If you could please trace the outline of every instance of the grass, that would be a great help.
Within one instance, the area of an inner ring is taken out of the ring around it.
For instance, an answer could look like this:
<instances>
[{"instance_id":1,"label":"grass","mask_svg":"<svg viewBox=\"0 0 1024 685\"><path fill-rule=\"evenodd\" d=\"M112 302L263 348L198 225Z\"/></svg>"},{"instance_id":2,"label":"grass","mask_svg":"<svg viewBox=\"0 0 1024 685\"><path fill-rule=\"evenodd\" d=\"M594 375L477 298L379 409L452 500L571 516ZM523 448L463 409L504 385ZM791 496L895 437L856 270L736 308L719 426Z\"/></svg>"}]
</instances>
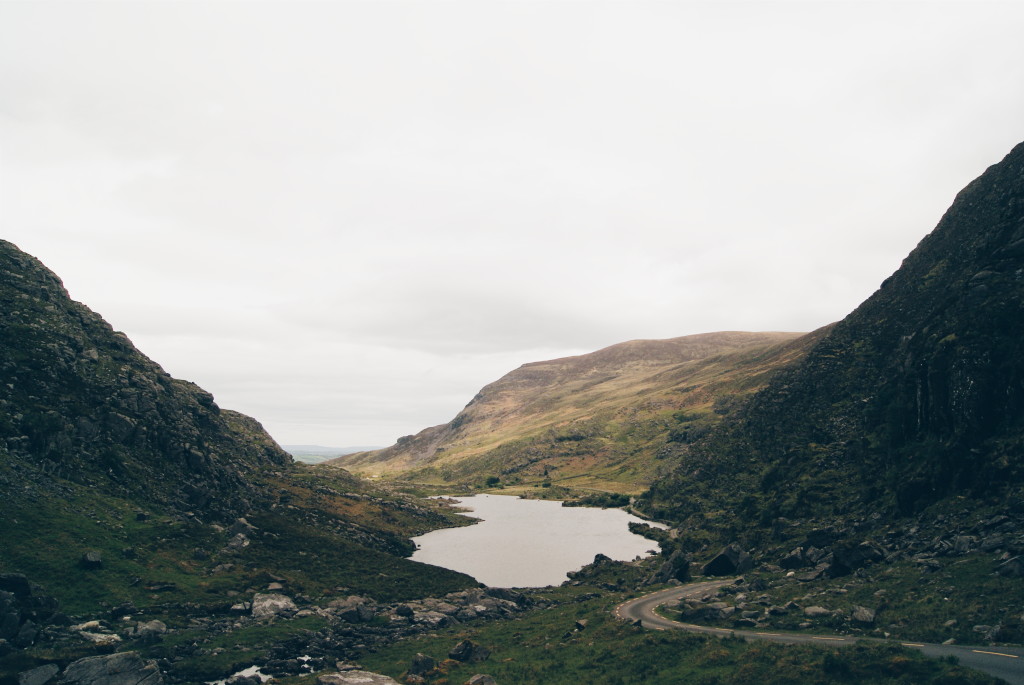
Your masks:
<instances>
[{"instance_id":1,"label":"grass","mask_svg":"<svg viewBox=\"0 0 1024 685\"><path fill-rule=\"evenodd\" d=\"M1024 600L1024 587L1019 580L993 574L994 563L990 555L975 554L957 558L945 558L938 569L931 570L908 561L872 566L853 576L804 582L785 578L784 573L759 571L747 574L745 580L765 583L766 590L747 593L750 599L764 598L768 604L781 606L792 600L802 606L821 606L836 613L830 617L809 619L799 611L769 618L772 629L796 632L823 632L939 643L951 639L960 644L977 644L986 642L985 635L972 629L977 625L1003 626L996 636L996 642L1019 644L1024 642L1024 629L1020 615ZM876 611L876 620L873 626L860 626L849 618L855 606L863 606ZM723 600L731 603L735 589L726 587L721 592ZM708 625L732 627L732 621L711 621ZM670 618L679 615L669 611ZM810 621L811 627L800 627Z\"/></svg>"},{"instance_id":2,"label":"grass","mask_svg":"<svg viewBox=\"0 0 1024 685\"><path fill-rule=\"evenodd\" d=\"M400 679L416 653L428 654L443 665L427 677L428 684L463 683L476 673L487 673L500 683L534 683L552 685L598 682L610 685L698 683L709 685L807 683L994 683L993 679L942 661L930 660L901 647L866 643L843 649L783 645L668 631L646 631L613 619L612 608L626 597L624 593L602 590L622 572L623 565L615 565L587 580L587 586L557 588L542 594L560 603L550 608L537 610L517 619L473 627L457 627L426 637L401 642L360 659L365 668ZM485 663L467 664L443 660L454 645L465 638L491 649L491 656ZM585 621L583 630L576 626Z\"/></svg>"}]
</instances>

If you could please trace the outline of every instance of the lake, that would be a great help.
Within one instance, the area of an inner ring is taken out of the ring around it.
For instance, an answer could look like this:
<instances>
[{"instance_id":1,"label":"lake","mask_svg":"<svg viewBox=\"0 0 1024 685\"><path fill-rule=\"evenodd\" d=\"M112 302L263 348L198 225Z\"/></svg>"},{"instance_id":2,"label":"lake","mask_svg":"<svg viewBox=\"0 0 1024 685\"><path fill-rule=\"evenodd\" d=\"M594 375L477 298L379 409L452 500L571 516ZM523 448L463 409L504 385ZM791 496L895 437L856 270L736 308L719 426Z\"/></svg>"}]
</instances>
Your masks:
<instances>
[{"instance_id":1,"label":"lake","mask_svg":"<svg viewBox=\"0 0 1024 685\"><path fill-rule=\"evenodd\" d=\"M467 514L482 521L471 526L433 531L412 539L419 546L411 559L462 572L491 587L539 587L559 584L567 579L567 572L577 570L592 562L596 554L601 553L613 559L627 561L657 550L657 543L629 532L627 523L644 521L619 509L600 509L584 507L562 507L558 501L531 500L495 495L452 498L471 511Z\"/></svg>"}]
</instances>

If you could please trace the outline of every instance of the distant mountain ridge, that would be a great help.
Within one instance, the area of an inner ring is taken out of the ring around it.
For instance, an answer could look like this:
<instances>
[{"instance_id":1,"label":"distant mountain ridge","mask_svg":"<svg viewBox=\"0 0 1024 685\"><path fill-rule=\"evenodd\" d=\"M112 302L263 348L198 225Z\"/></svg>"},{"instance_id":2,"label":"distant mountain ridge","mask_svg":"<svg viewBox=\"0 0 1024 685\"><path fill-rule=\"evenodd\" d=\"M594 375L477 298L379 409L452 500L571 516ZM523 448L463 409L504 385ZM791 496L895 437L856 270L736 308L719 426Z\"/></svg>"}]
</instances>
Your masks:
<instances>
[{"instance_id":1,"label":"distant mountain ridge","mask_svg":"<svg viewBox=\"0 0 1024 685\"><path fill-rule=\"evenodd\" d=\"M359 472L379 474L404 472L411 479L470 480L490 477L537 482L548 477L614 489L636 490L652 480L657 465L653 455L664 443L671 415L686 410L702 425L717 419L713 404L725 392L746 393L757 387L777 366L800 354L790 344L802 334L722 332L659 340L636 340L614 345L589 354L526 364L484 387L452 421L400 439L394 446L381 450L344 456L330 462Z\"/></svg>"}]
</instances>

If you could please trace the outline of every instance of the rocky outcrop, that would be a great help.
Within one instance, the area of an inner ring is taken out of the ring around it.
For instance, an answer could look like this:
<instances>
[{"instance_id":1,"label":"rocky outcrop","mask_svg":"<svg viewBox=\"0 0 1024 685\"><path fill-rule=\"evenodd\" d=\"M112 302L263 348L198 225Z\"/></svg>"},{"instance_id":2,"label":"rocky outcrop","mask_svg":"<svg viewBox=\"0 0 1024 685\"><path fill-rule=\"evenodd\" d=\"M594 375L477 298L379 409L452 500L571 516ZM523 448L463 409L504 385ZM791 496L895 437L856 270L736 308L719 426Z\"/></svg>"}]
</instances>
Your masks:
<instances>
[{"instance_id":1,"label":"rocky outcrop","mask_svg":"<svg viewBox=\"0 0 1024 685\"><path fill-rule=\"evenodd\" d=\"M219 408L210 394L191 383L170 377L161 367L140 353L125 335L115 331L103 319L82 304L72 301L58 278L43 265L8 242L0 241L0 386L0 444L19 465L16 471L30 469L55 479L66 479L96 487L119 496L129 495L189 511L206 512L219 517L248 510L261 497L245 476L253 468L290 465L291 459L252 419ZM82 560L87 566L101 562Z\"/></svg>"},{"instance_id":2,"label":"rocky outcrop","mask_svg":"<svg viewBox=\"0 0 1024 685\"><path fill-rule=\"evenodd\" d=\"M701 573L706 576L716 576L740 574L750 570L753 566L753 561L749 554L740 548L738 544L732 542L710 561L703 566Z\"/></svg>"},{"instance_id":3,"label":"rocky outcrop","mask_svg":"<svg viewBox=\"0 0 1024 685\"><path fill-rule=\"evenodd\" d=\"M155 662L145 660L136 652L122 652L109 655L89 657L74 662L67 667L59 681L60 685L163 685L164 680Z\"/></svg>"},{"instance_id":4,"label":"rocky outcrop","mask_svg":"<svg viewBox=\"0 0 1024 685\"><path fill-rule=\"evenodd\" d=\"M271 616L284 615L289 616L295 614L298 610L298 608L293 600L289 597L283 595L273 594L255 594L252 600L251 611L253 618L266 618Z\"/></svg>"},{"instance_id":5,"label":"rocky outcrop","mask_svg":"<svg viewBox=\"0 0 1024 685\"><path fill-rule=\"evenodd\" d=\"M33 645L42 629L50 623L66 621L66 617L58 613L59 602L54 598L43 594L42 589L30 583L23 574L0 573L0 652L12 649L24 649Z\"/></svg>"}]
</instances>

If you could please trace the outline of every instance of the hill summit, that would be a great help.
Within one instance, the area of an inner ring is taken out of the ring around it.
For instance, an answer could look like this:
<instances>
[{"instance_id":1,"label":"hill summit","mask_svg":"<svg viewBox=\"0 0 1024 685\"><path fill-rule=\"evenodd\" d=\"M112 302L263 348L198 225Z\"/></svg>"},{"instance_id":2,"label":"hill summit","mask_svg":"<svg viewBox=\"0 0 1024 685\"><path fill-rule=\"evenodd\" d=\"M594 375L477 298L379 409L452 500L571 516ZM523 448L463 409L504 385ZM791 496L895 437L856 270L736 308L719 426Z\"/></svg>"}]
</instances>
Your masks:
<instances>
[{"instance_id":1,"label":"hill summit","mask_svg":"<svg viewBox=\"0 0 1024 685\"><path fill-rule=\"evenodd\" d=\"M332 462L363 473L396 474L412 479L469 482L489 478L511 483L552 479L561 484L638 492L654 478L657 469L656 452L666 444L667 427L681 411L687 414L694 435L725 413L726 395L750 393L780 365L799 355L799 348L789 344L802 334L721 332L659 340L633 340L588 354L526 364L484 387L452 421L403 438L387 449L341 457Z\"/></svg>"}]
</instances>

